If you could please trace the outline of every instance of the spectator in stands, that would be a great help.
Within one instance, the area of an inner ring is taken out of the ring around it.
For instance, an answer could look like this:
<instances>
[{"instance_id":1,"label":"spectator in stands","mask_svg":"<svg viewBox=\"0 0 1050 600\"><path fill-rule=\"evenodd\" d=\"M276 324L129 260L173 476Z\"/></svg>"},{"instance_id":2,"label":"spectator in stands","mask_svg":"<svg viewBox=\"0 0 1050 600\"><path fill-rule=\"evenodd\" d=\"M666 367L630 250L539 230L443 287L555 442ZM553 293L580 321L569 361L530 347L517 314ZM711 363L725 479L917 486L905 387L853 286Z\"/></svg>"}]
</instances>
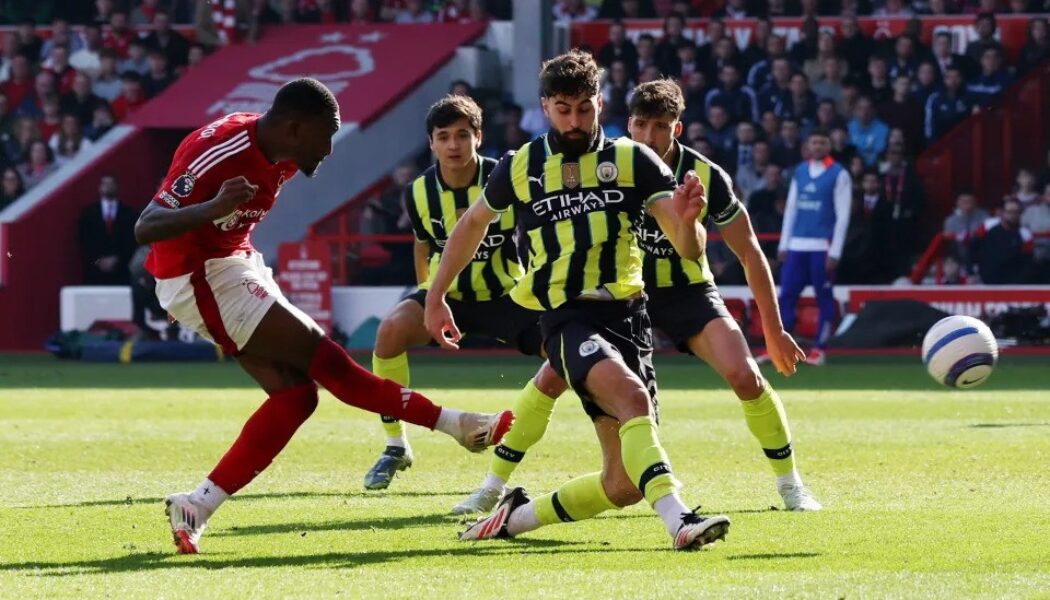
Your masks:
<instances>
[{"instance_id":1,"label":"spectator in stands","mask_svg":"<svg viewBox=\"0 0 1050 600\"><path fill-rule=\"evenodd\" d=\"M112 104L112 108L114 116L117 122L123 121L128 115L136 110L146 102L146 98L144 92L141 77L135 72L130 71L123 74L121 78L122 82L122 87L121 94Z\"/></svg>"},{"instance_id":2,"label":"spectator in stands","mask_svg":"<svg viewBox=\"0 0 1050 600\"><path fill-rule=\"evenodd\" d=\"M655 39L651 34L643 33L638 37L637 46L638 60L635 72L638 73L639 83L641 83L641 74L646 68L653 67L660 69L656 63L656 57L655 50L656 44Z\"/></svg>"},{"instance_id":3,"label":"spectator in stands","mask_svg":"<svg viewBox=\"0 0 1050 600\"><path fill-rule=\"evenodd\" d=\"M757 133L755 125L751 122L745 121L736 125L736 135L727 161L728 165L726 170L734 177L741 167L751 167L754 160L754 145L757 140Z\"/></svg>"},{"instance_id":4,"label":"spectator in stands","mask_svg":"<svg viewBox=\"0 0 1050 600\"><path fill-rule=\"evenodd\" d=\"M552 8L553 16L556 21L569 23L572 22L582 22L591 21L597 18L598 12L595 7L587 4L582 0L559 0Z\"/></svg>"},{"instance_id":5,"label":"spectator in stands","mask_svg":"<svg viewBox=\"0 0 1050 600\"><path fill-rule=\"evenodd\" d=\"M43 71L53 74L59 94L64 94L72 91L73 80L78 72L69 64L68 51L65 46L56 46L52 48L50 58L44 65Z\"/></svg>"},{"instance_id":6,"label":"spectator in stands","mask_svg":"<svg viewBox=\"0 0 1050 600\"><path fill-rule=\"evenodd\" d=\"M73 159L82 151L92 147L92 142L84 136L81 124L76 116L72 114L63 114L60 129L49 138L49 145L54 155L56 164L60 166Z\"/></svg>"},{"instance_id":7,"label":"spectator in stands","mask_svg":"<svg viewBox=\"0 0 1050 600\"><path fill-rule=\"evenodd\" d=\"M116 52L111 49L104 49L100 54L100 68L98 76L94 78L92 86L92 91L98 96L108 102L113 102L119 97L122 89L122 83L118 69L118 58Z\"/></svg>"},{"instance_id":8,"label":"spectator in stands","mask_svg":"<svg viewBox=\"0 0 1050 600\"><path fill-rule=\"evenodd\" d=\"M832 158L841 164L848 166L852 164L854 158L858 158L857 148L850 143L848 131L844 123L830 129L830 136L832 148L831 153Z\"/></svg>"},{"instance_id":9,"label":"spectator in stands","mask_svg":"<svg viewBox=\"0 0 1050 600\"><path fill-rule=\"evenodd\" d=\"M778 139L774 146L773 153L773 162L782 168L787 169L802 161L802 142L801 131L799 123L792 119L785 119L781 122Z\"/></svg>"},{"instance_id":10,"label":"spectator in stands","mask_svg":"<svg viewBox=\"0 0 1050 600\"><path fill-rule=\"evenodd\" d=\"M911 164L904 159L904 149L902 144L895 144L888 147L882 182L886 209L884 217L889 224L886 228L893 233L885 237L882 246L882 251L887 269L894 279L905 274L908 270L913 256L916 250L915 242L919 234L918 226L923 206L923 191L918 176Z\"/></svg>"},{"instance_id":11,"label":"spectator in stands","mask_svg":"<svg viewBox=\"0 0 1050 600\"><path fill-rule=\"evenodd\" d=\"M43 101L42 114L38 122L42 140L46 141L50 140L52 135L60 129L62 113L60 100L56 95L50 95Z\"/></svg>"},{"instance_id":12,"label":"spectator in stands","mask_svg":"<svg viewBox=\"0 0 1050 600\"><path fill-rule=\"evenodd\" d=\"M897 128L906 132L912 132L911 143L907 148L908 154L915 155L921 150L923 138L919 133L924 127L924 107L911 96L911 80L904 75L894 80L893 87L893 99L878 106L876 110L878 117L892 129Z\"/></svg>"},{"instance_id":13,"label":"spectator in stands","mask_svg":"<svg viewBox=\"0 0 1050 600\"><path fill-rule=\"evenodd\" d=\"M764 173L771 164L771 148L768 142L756 139L751 148L750 163L741 163L738 158L738 166L733 180L740 192L740 197L746 199L750 197L752 193L763 188L764 184ZM737 128L747 125L753 125L749 124L742 124Z\"/></svg>"},{"instance_id":14,"label":"spectator in stands","mask_svg":"<svg viewBox=\"0 0 1050 600\"><path fill-rule=\"evenodd\" d=\"M679 64L681 65L681 69L679 73L669 73L665 75L678 79L681 79L695 72L702 71L700 62L697 56L697 47L690 42L685 42L679 46L678 53Z\"/></svg>"},{"instance_id":15,"label":"spectator in stands","mask_svg":"<svg viewBox=\"0 0 1050 600\"><path fill-rule=\"evenodd\" d=\"M130 208L119 200L116 179L111 175L103 175L99 185L100 200L84 209L81 213L78 226L81 255L85 268L85 285L127 285L129 281L129 261L136 247L133 230L136 216Z\"/></svg>"},{"instance_id":16,"label":"spectator in stands","mask_svg":"<svg viewBox=\"0 0 1050 600\"><path fill-rule=\"evenodd\" d=\"M857 102L854 111L854 118L849 121L848 126L850 141L857 149L866 166L874 166L878 158L885 149L889 132L889 127L875 116L872 100L863 95Z\"/></svg>"},{"instance_id":17,"label":"spectator in stands","mask_svg":"<svg viewBox=\"0 0 1050 600\"><path fill-rule=\"evenodd\" d=\"M710 19L705 32L705 40L703 44L698 47L698 56L701 63L706 64L713 62L715 55L715 44L726 36L724 22L719 19ZM709 71L709 75L717 75L717 71Z\"/></svg>"},{"instance_id":18,"label":"spectator in stands","mask_svg":"<svg viewBox=\"0 0 1050 600\"><path fill-rule=\"evenodd\" d=\"M855 194L852 202L849 224L845 238L841 260L836 271L836 282L848 284L868 284L888 281L885 274L879 272L880 252L876 216L875 212L880 204L878 175L870 171L863 175L859 193Z\"/></svg>"},{"instance_id":19,"label":"spectator in stands","mask_svg":"<svg viewBox=\"0 0 1050 600\"><path fill-rule=\"evenodd\" d=\"M88 138L92 141L97 141L109 131L115 124L115 118L111 108L108 103L103 102L95 107L92 120L90 124L85 131Z\"/></svg>"},{"instance_id":20,"label":"spectator in stands","mask_svg":"<svg viewBox=\"0 0 1050 600\"><path fill-rule=\"evenodd\" d=\"M96 24L103 25L109 24L114 8L114 4L113 0L95 0L94 5L94 11L92 19L92 22Z\"/></svg>"},{"instance_id":21,"label":"spectator in stands","mask_svg":"<svg viewBox=\"0 0 1050 600\"><path fill-rule=\"evenodd\" d=\"M735 128L725 107L720 104L715 104L708 109L708 125L705 129L706 136L715 150L716 156L711 156L721 165L725 165L726 157L730 155L735 137Z\"/></svg>"},{"instance_id":22,"label":"spectator in stands","mask_svg":"<svg viewBox=\"0 0 1050 600\"><path fill-rule=\"evenodd\" d=\"M66 49L68 57L83 47L83 42L79 36L75 35L71 32L69 23L63 19L55 19L52 23L50 37L43 43L39 57L40 60L47 60L51 55L52 49L56 47L62 47Z\"/></svg>"},{"instance_id":23,"label":"spectator in stands","mask_svg":"<svg viewBox=\"0 0 1050 600\"><path fill-rule=\"evenodd\" d=\"M767 39L761 58L752 64L747 74L747 85L761 95L765 92L769 84L775 80L779 83L778 89L786 89L791 72L790 60L787 56L785 39L778 35L770 35ZM774 62L780 58L785 61L777 74Z\"/></svg>"},{"instance_id":24,"label":"spectator in stands","mask_svg":"<svg viewBox=\"0 0 1050 600\"><path fill-rule=\"evenodd\" d=\"M724 109L731 122L735 123L744 120L757 121L759 117L758 101L753 91L749 88L741 86L740 76L738 68L732 64L725 64L721 69L719 76L720 86L709 91L705 99L705 105L708 111L717 106Z\"/></svg>"},{"instance_id":25,"label":"spectator in stands","mask_svg":"<svg viewBox=\"0 0 1050 600\"><path fill-rule=\"evenodd\" d=\"M48 176L57 168L52 151L44 141L38 139L30 143L29 148L23 163L18 166L23 181L27 189L31 188Z\"/></svg>"},{"instance_id":26,"label":"spectator in stands","mask_svg":"<svg viewBox=\"0 0 1050 600\"><path fill-rule=\"evenodd\" d=\"M747 0L728 0L715 14L716 17L729 20L744 19L755 15L749 12Z\"/></svg>"},{"instance_id":27,"label":"spectator in stands","mask_svg":"<svg viewBox=\"0 0 1050 600\"><path fill-rule=\"evenodd\" d=\"M924 61L919 65L915 82L913 83L912 96L921 106L925 107L928 99L933 93L941 89L941 77L934 63L930 61Z\"/></svg>"},{"instance_id":28,"label":"spectator in stands","mask_svg":"<svg viewBox=\"0 0 1050 600\"><path fill-rule=\"evenodd\" d=\"M780 233L783 225L783 220L786 204L787 191L784 185L781 168L774 164L768 164L762 174L763 178L761 187L753 191L747 198L748 213L756 233ZM775 257L776 253L777 242L762 242L763 252L768 256Z\"/></svg>"},{"instance_id":29,"label":"spectator in stands","mask_svg":"<svg viewBox=\"0 0 1050 600\"><path fill-rule=\"evenodd\" d=\"M859 154L852 156L848 169L852 179L854 188L856 188L860 185L857 182L861 180L863 173L869 169L865 164L862 157Z\"/></svg>"},{"instance_id":30,"label":"spectator in stands","mask_svg":"<svg viewBox=\"0 0 1050 600\"><path fill-rule=\"evenodd\" d=\"M947 72L944 83L944 90L930 94L925 107L925 134L928 141L933 141L965 119L972 111L974 103L970 96L963 90L963 76L958 67L950 67Z\"/></svg>"},{"instance_id":31,"label":"spectator in stands","mask_svg":"<svg viewBox=\"0 0 1050 600\"><path fill-rule=\"evenodd\" d=\"M422 0L406 0L401 8L396 11L393 20L396 23L408 24L411 23L433 23L435 16L428 6L426 6Z\"/></svg>"},{"instance_id":32,"label":"spectator in stands","mask_svg":"<svg viewBox=\"0 0 1050 600\"><path fill-rule=\"evenodd\" d=\"M73 82L72 90L61 97L61 110L65 113L71 113L77 117L83 127L91 122L95 107L104 100L92 92L91 79L85 73L77 73Z\"/></svg>"},{"instance_id":33,"label":"spectator in stands","mask_svg":"<svg viewBox=\"0 0 1050 600\"><path fill-rule=\"evenodd\" d=\"M1016 177L1013 193L1017 200L1022 204L1022 208L1026 208L1035 203L1040 199L1040 194L1037 185L1037 180L1033 173L1026 169L1020 169Z\"/></svg>"},{"instance_id":34,"label":"spectator in stands","mask_svg":"<svg viewBox=\"0 0 1050 600\"><path fill-rule=\"evenodd\" d=\"M892 88L890 80L888 76L888 70L886 60L880 56L872 56L869 60L868 68L867 72L868 76L864 86L864 94L870 98L874 104L878 105L892 98Z\"/></svg>"},{"instance_id":35,"label":"spectator in stands","mask_svg":"<svg viewBox=\"0 0 1050 600\"><path fill-rule=\"evenodd\" d=\"M9 102L6 96L0 91L0 137L6 138L12 134L15 120L15 118L11 111ZM5 156L0 151L0 166L4 163Z\"/></svg>"},{"instance_id":36,"label":"spectator in stands","mask_svg":"<svg viewBox=\"0 0 1050 600\"><path fill-rule=\"evenodd\" d=\"M16 31L16 34L19 40L19 52L32 62L40 61L44 40L37 33L34 19L24 19L19 24Z\"/></svg>"},{"instance_id":37,"label":"spectator in stands","mask_svg":"<svg viewBox=\"0 0 1050 600\"><path fill-rule=\"evenodd\" d=\"M24 99L32 94L34 81L29 60L24 55L17 55L11 59L10 72L10 77L0 85L0 89L8 99L10 107L16 109L21 106Z\"/></svg>"},{"instance_id":38,"label":"spectator in stands","mask_svg":"<svg viewBox=\"0 0 1050 600\"><path fill-rule=\"evenodd\" d=\"M780 98L790 94L790 82L793 70L790 60L785 56L774 58L770 67L770 79L757 94L760 111L772 111Z\"/></svg>"},{"instance_id":39,"label":"spectator in stands","mask_svg":"<svg viewBox=\"0 0 1050 600\"><path fill-rule=\"evenodd\" d=\"M156 14L159 9L159 0L141 0L139 4L131 10L129 17L131 24L135 26L140 26L152 24Z\"/></svg>"},{"instance_id":40,"label":"spectator in stands","mask_svg":"<svg viewBox=\"0 0 1050 600\"><path fill-rule=\"evenodd\" d=\"M188 61L187 68L193 67L201 63L208 54L204 45L195 43L190 46L188 54Z\"/></svg>"},{"instance_id":41,"label":"spectator in stands","mask_svg":"<svg viewBox=\"0 0 1050 600\"><path fill-rule=\"evenodd\" d=\"M468 6L468 0L446 0L443 7L437 12L437 22L446 23L470 23L474 18Z\"/></svg>"},{"instance_id":42,"label":"spectator in stands","mask_svg":"<svg viewBox=\"0 0 1050 600\"><path fill-rule=\"evenodd\" d=\"M490 151L489 155L496 158L500 157L507 151L517 149L533 138L533 133L522 128L521 123L523 112L521 106L513 103L506 103L497 122L501 123L498 133L492 137L496 143L496 147Z\"/></svg>"},{"instance_id":43,"label":"spectator in stands","mask_svg":"<svg viewBox=\"0 0 1050 600\"><path fill-rule=\"evenodd\" d=\"M705 136L705 129L704 124L700 121L692 121L685 129L685 142L690 145L696 140Z\"/></svg>"},{"instance_id":44,"label":"spectator in stands","mask_svg":"<svg viewBox=\"0 0 1050 600\"><path fill-rule=\"evenodd\" d=\"M953 53L952 46L952 35L947 31L942 31L935 34L933 41L933 58L941 79L945 77L950 67L958 67L965 77L969 77L975 74L975 66L966 55Z\"/></svg>"},{"instance_id":45,"label":"spectator in stands","mask_svg":"<svg viewBox=\"0 0 1050 600\"><path fill-rule=\"evenodd\" d=\"M655 63L664 75L677 74L681 72L681 66L678 56L678 48L684 43L691 43L683 34L685 23L683 17L677 14L670 14L664 21L663 37L654 49L655 55Z\"/></svg>"},{"instance_id":46,"label":"spectator in stands","mask_svg":"<svg viewBox=\"0 0 1050 600\"><path fill-rule=\"evenodd\" d=\"M1032 257L1034 249L1034 239L1030 231L1021 225L1021 204L1010 197L1004 203L998 219L991 221L984 227L978 229L975 244L978 270L981 280L986 284L1025 284L1032 280L1033 272Z\"/></svg>"},{"instance_id":47,"label":"spectator in stands","mask_svg":"<svg viewBox=\"0 0 1050 600\"><path fill-rule=\"evenodd\" d=\"M767 58L767 46L769 41L773 34L773 22L769 19L764 17L756 19L753 31L747 47L743 50L741 54L744 64L752 66ZM747 84L752 86L753 89L757 89L752 83L750 79L750 71L748 71Z\"/></svg>"},{"instance_id":48,"label":"spectator in stands","mask_svg":"<svg viewBox=\"0 0 1050 600\"><path fill-rule=\"evenodd\" d=\"M817 97L809 88L808 77L802 72L791 75L790 94L779 98L773 110L781 119L790 118L798 122L802 128L804 138L817 121Z\"/></svg>"},{"instance_id":49,"label":"spectator in stands","mask_svg":"<svg viewBox=\"0 0 1050 600\"><path fill-rule=\"evenodd\" d=\"M102 36L101 29L96 24L89 24L84 27L83 31L84 45L70 56L69 63L74 69L91 77L96 77L101 67Z\"/></svg>"},{"instance_id":50,"label":"spectator in stands","mask_svg":"<svg viewBox=\"0 0 1050 600\"><path fill-rule=\"evenodd\" d=\"M649 19L657 17L652 0L602 0L599 15L602 18L619 19L636 19L643 18Z\"/></svg>"},{"instance_id":51,"label":"spectator in stands","mask_svg":"<svg viewBox=\"0 0 1050 600\"><path fill-rule=\"evenodd\" d=\"M762 113L760 124L761 130L760 136L774 146L779 139L780 129L780 120L771 109Z\"/></svg>"},{"instance_id":52,"label":"spectator in stands","mask_svg":"<svg viewBox=\"0 0 1050 600\"><path fill-rule=\"evenodd\" d=\"M149 74L149 68L148 51L143 40L137 38L128 45L126 58L119 63L119 72L122 74L129 72L133 72L143 77Z\"/></svg>"},{"instance_id":53,"label":"spectator in stands","mask_svg":"<svg viewBox=\"0 0 1050 600\"><path fill-rule=\"evenodd\" d=\"M698 71L688 75L685 79L683 90L686 102L686 107L682 115L682 122L690 124L702 121L706 118L705 103L706 96L708 92L706 77L702 71Z\"/></svg>"},{"instance_id":54,"label":"spectator in stands","mask_svg":"<svg viewBox=\"0 0 1050 600\"><path fill-rule=\"evenodd\" d=\"M901 77L913 78L916 74L919 62L919 58L916 53L914 39L908 36L904 35L897 37L894 44L894 55L888 66L887 76L892 82Z\"/></svg>"},{"instance_id":55,"label":"spectator in stands","mask_svg":"<svg viewBox=\"0 0 1050 600\"><path fill-rule=\"evenodd\" d=\"M13 123L12 134L4 138L4 152L7 162L14 164L21 163L24 157L28 152L30 146L33 141L40 139L40 134L36 119L29 117L17 117Z\"/></svg>"},{"instance_id":56,"label":"spectator in stands","mask_svg":"<svg viewBox=\"0 0 1050 600\"><path fill-rule=\"evenodd\" d=\"M790 47L789 54L793 63L800 66L817 55L818 48L819 28L818 23L814 17L810 16L804 20L800 30L800 38Z\"/></svg>"},{"instance_id":57,"label":"spectator in stands","mask_svg":"<svg viewBox=\"0 0 1050 600\"><path fill-rule=\"evenodd\" d=\"M978 39L969 42L966 51L966 56L970 58L971 64L977 64L981 63L985 52L988 48L994 48L999 50L1001 56L1004 49L1002 45L995 37L997 26L994 13L990 12L985 12L977 15L975 23Z\"/></svg>"},{"instance_id":58,"label":"spectator in stands","mask_svg":"<svg viewBox=\"0 0 1050 600\"><path fill-rule=\"evenodd\" d=\"M874 50L873 41L864 35L855 16L848 16L842 20L842 39L838 46L847 63L850 73L861 74L867 71L869 58Z\"/></svg>"},{"instance_id":59,"label":"spectator in stands","mask_svg":"<svg viewBox=\"0 0 1050 600\"><path fill-rule=\"evenodd\" d=\"M153 30L144 40L145 45L148 49L160 51L164 53L171 68L181 68L188 64L189 41L180 33L171 28L170 15L164 11L157 11L152 22Z\"/></svg>"},{"instance_id":60,"label":"spectator in stands","mask_svg":"<svg viewBox=\"0 0 1050 600\"><path fill-rule=\"evenodd\" d=\"M802 72L806 74L810 81L816 81L821 78L824 73L825 67L824 63L830 60L841 61L841 71L845 73L848 68L846 64L838 55L836 50L834 34L828 31L823 31L818 35L817 50L816 55L806 60L802 65Z\"/></svg>"},{"instance_id":61,"label":"spectator in stands","mask_svg":"<svg viewBox=\"0 0 1050 600\"><path fill-rule=\"evenodd\" d=\"M597 57L599 64L610 70L614 62L618 60L623 62L627 70L628 79L632 81L636 80L638 68L638 52L635 44L627 38L625 28L622 22L616 21L609 25L609 40L601 49Z\"/></svg>"},{"instance_id":62,"label":"spectator in stands","mask_svg":"<svg viewBox=\"0 0 1050 600\"><path fill-rule=\"evenodd\" d=\"M964 190L957 195L955 211L944 220L943 232L952 242L950 252L963 266L973 265L974 259L971 252L971 242L978 231L989 218L988 212L978 206L975 194L969 190Z\"/></svg>"},{"instance_id":63,"label":"spectator in stands","mask_svg":"<svg viewBox=\"0 0 1050 600\"><path fill-rule=\"evenodd\" d=\"M1034 260L1042 266L1041 271L1045 274L1047 265L1050 261L1050 183L1043 190L1040 202L1031 205L1024 209L1021 222L1022 226L1028 229L1035 237Z\"/></svg>"},{"instance_id":64,"label":"spectator in stands","mask_svg":"<svg viewBox=\"0 0 1050 600\"><path fill-rule=\"evenodd\" d=\"M123 11L115 11L110 14L109 25L109 29L103 37L103 47L115 50L120 58L124 59L128 58L131 44L139 39L137 35L128 25L127 13Z\"/></svg>"},{"instance_id":65,"label":"spectator in stands","mask_svg":"<svg viewBox=\"0 0 1050 600\"><path fill-rule=\"evenodd\" d=\"M617 125L621 130L625 130L628 116L628 95L633 89L633 84L629 79L626 64L621 60L616 60L609 67L607 80L602 89L603 103L603 113L608 121Z\"/></svg>"},{"instance_id":66,"label":"spectator in stands","mask_svg":"<svg viewBox=\"0 0 1050 600\"><path fill-rule=\"evenodd\" d=\"M176 79L175 75L169 67L167 53L158 49L154 49L149 52L148 60L150 69L143 81L143 90L147 99L151 99L159 94L173 83Z\"/></svg>"},{"instance_id":67,"label":"spectator in stands","mask_svg":"<svg viewBox=\"0 0 1050 600\"><path fill-rule=\"evenodd\" d=\"M2 178L0 178L0 212L20 197L26 190L19 172L15 167L10 166L3 168Z\"/></svg>"},{"instance_id":68,"label":"spectator in stands","mask_svg":"<svg viewBox=\"0 0 1050 600\"><path fill-rule=\"evenodd\" d=\"M817 105L816 120L816 126L830 131L839 127L845 127L844 121L839 117L835 100L826 98L819 101Z\"/></svg>"},{"instance_id":69,"label":"spectator in stands","mask_svg":"<svg viewBox=\"0 0 1050 600\"><path fill-rule=\"evenodd\" d=\"M23 99L20 105L16 110L16 114L38 118L43 114L43 106L45 99L58 95L53 75L43 70L35 76L33 90L27 95Z\"/></svg>"},{"instance_id":70,"label":"spectator in stands","mask_svg":"<svg viewBox=\"0 0 1050 600\"><path fill-rule=\"evenodd\" d=\"M837 109L841 104L843 96L843 74L841 70L844 63L840 59L832 57L824 59L822 73L819 79L811 85L812 90L819 99L827 99L832 101L832 106Z\"/></svg>"},{"instance_id":71,"label":"spectator in stands","mask_svg":"<svg viewBox=\"0 0 1050 600\"><path fill-rule=\"evenodd\" d=\"M12 33L5 33L0 40L3 46L0 46L0 82L5 82L9 80L11 76L11 64L15 57L19 56L19 44L16 36Z\"/></svg>"},{"instance_id":72,"label":"spectator in stands","mask_svg":"<svg viewBox=\"0 0 1050 600\"><path fill-rule=\"evenodd\" d=\"M1012 78L1010 74L1002 65L1002 55L999 49L992 47L987 47L981 55L979 76L969 81L965 88L976 106L984 106L989 104L1010 85Z\"/></svg>"},{"instance_id":73,"label":"spectator in stands","mask_svg":"<svg viewBox=\"0 0 1050 600\"><path fill-rule=\"evenodd\" d=\"M1050 57L1050 27L1046 18L1033 18L1028 24L1026 41L1021 50L1018 65L1018 74L1024 74Z\"/></svg>"},{"instance_id":74,"label":"spectator in stands","mask_svg":"<svg viewBox=\"0 0 1050 600\"><path fill-rule=\"evenodd\" d=\"M741 86L745 86L744 76L746 72L745 66L741 58L736 44L734 40L728 37L723 37L713 44L714 48L712 59L707 65L707 73L710 78L716 78L724 66L733 66L737 71ZM699 64L697 68L702 67Z\"/></svg>"}]
</instances>

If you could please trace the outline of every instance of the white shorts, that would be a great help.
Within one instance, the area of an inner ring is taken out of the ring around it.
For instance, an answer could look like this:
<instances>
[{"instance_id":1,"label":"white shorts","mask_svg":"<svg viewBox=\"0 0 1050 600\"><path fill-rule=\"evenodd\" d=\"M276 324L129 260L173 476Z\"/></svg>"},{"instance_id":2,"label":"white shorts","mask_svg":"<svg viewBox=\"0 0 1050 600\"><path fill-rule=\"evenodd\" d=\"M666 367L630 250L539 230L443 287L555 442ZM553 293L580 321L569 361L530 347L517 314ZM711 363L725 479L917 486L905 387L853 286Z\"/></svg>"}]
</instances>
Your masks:
<instances>
[{"instance_id":1,"label":"white shorts","mask_svg":"<svg viewBox=\"0 0 1050 600\"><path fill-rule=\"evenodd\" d=\"M160 305L178 322L217 344L228 354L235 355L247 344L258 325L274 303L280 303L310 328L321 329L313 320L285 298L260 253L254 252L246 257L234 256L207 260L203 268L193 273L173 278L156 280L156 292Z\"/></svg>"}]
</instances>

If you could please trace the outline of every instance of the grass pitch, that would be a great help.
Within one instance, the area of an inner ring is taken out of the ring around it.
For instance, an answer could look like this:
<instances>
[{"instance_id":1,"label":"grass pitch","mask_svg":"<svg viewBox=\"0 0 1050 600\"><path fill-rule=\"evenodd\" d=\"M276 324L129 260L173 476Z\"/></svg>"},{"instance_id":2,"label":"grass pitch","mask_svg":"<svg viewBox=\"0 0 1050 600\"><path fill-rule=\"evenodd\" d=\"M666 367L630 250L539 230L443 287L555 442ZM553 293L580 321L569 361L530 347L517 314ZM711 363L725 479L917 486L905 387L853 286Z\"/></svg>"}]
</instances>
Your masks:
<instances>
[{"instance_id":1,"label":"grass pitch","mask_svg":"<svg viewBox=\"0 0 1050 600\"><path fill-rule=\"evenodd\" d=\"M363 493L360 480L384 444L378 419L322 395L322 405L271 468L214 516L198 556L175 556L161 506L164 494L194 487L222 454L264 395L233 365L94 365L0 355L0 513L5 541L0 547L0 597L351 597L475 598L895 597L1050 597L1050 366L1047 359L1005 358L987 385L969 392L951 392L930 382L918 360L855 359L819 369L805 368L791 380L769 374L787 404L802 473L827 510L799 515L782 511L769 468L745 425L737 402L712 371L684 357L658 356L664 440L688 501L733 518L728 541L701 553L674 553L658 519L641 505L583 523L549 527L514 541L466 544L454 538L461 527L447 512L485 473L488 455L471 456L443 436L413 429L416 464L384 493ZM440 402L472 409L506 407L537 364L517 357L477 358L446 356L413 358L413 384ZM574 394L561 398L546 439L529 451L515 482L542 493L599 466L597 443Z\"/></svg>"}]
</instances>

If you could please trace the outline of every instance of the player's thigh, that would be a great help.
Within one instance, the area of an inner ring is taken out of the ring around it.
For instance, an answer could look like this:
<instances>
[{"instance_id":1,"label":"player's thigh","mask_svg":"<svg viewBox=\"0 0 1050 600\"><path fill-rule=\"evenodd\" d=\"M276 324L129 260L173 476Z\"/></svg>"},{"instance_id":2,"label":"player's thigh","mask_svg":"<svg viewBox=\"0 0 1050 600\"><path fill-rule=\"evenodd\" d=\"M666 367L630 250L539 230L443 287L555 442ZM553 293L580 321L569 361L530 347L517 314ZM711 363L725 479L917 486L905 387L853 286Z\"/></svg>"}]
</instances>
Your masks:
<instances>
[{"instance_id":1,"label":"player's thigh","mask_svg":"<svg viewBox=\"0 0 1050 600\"><path fill-rule=\"evenodd\" d=\"M424 345L430 341L431 337L425 327L423 306L415 299L411 297L403 300L383 319L378 329L375 347L375 354L382 358L392 358L401 354L411 347Z\"/></svg>"},{"instance_id":2,"label":"player's thigh","mask_svg":"<svg viewBox=\"0 0 1050 600\"><path fill-rule=\"evenodd\" d=\"M317 324L286 302L274 302L263 318L259 322L250 338L243 348L242 353L248 356L289 365L305 373L309 372L310 365L314 354L324 334Z\"/></svg>"},{"instance_id":3,"label":"player's thigh","mask_svg":"<svg viewBox=\"0 0 1050 600\"><path fill-rule=\"evenodd\" d=\"M480 334L495 338L515 348L524 355L544 356L543 342L539 322L541 312L530 310L516 303L508 295L494 300L474 303L469 309L471 314L463 319L456 317L462 331L467 332L473 331Z\"/></svg>"},{"instance_id":4,"label":"player's thigh","mask_svg":"<svg viewBox=\"0 0 1050 600\"><path fill-rule=\"evenodd\" d=\"M290 365L243 354L236 359L240 365L267 393L271 395L282 390L309 384L313 381L303 372Z\"/></svg>"},{"instance_id":5,"label":"player's thigh","mask_svg":"<svg viewBox=\"0 0 1050 600\"><path fill-rule=\"evenodd\" d=\"M643 497L630 478L623 463L621 444L619 434L620 422L613 418L606 416L602 416L594 419L594 427L601 446L602 456L602 483L604 491L611 502L620 507L632 505L640 501Z\"/></svg>"},{"instance_id":6,"label":"player's thigh","mask_svg":"<svg viewBox=\"0 0 1050 600\"><path fill-rule=\"evenodd\" d=\"M741 399L751 400L761 394L764 380L751 354L741 330L735 320L723 317L710 320L701 333L690 338L689 347L692 352L712 367L721 377L727 381Z\"/></svg>"}]
</instances>

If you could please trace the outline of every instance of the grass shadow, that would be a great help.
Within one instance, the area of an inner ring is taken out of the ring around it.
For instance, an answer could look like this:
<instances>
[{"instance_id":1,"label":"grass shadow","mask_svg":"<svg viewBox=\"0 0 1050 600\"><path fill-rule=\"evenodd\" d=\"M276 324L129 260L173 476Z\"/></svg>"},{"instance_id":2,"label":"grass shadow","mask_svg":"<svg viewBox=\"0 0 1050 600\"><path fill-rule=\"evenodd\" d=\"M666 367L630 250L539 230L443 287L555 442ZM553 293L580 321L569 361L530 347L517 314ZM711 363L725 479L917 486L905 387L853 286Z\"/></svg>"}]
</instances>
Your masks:
<instances>
[{"instance_id":1,"label":"grass shadow","mask_svg":"<svg viewBox=\"0 0 1050 600\"><path fill-rule=\"evenodd\" d=\"M309 532L336 531L393 530L435 525L458 523L458 517L444 514L431 514L394 517L374 517L365 519L292 522L229 527L212 533L212 537L224 537L296 533L304 535Z\"/></svg>"},{"instance_id":2,"label":"grass shadow","mask_svg":"<svg viewBox=\"0 0 1050 600\"><path fill-rule=\"evenodd\" d=\"M726 557L726 560L777 560L786 559L813 558L822 556L822 553L806 552L795 552L791 553L769 553L753 554L733 555Z\"/></svg>"},{"instance_id":3,"label":"grass shadow","mask_svg":"<svg viewBox=\"0 0 1050 600\"><path fill-rule=\"evenodd\" d=\"M967 427L982 429L986 428L990 429L1007 428L1039 427L1050 427L1050 423L1046 422L1040 422L1036 423L979 423L970 425Z\"/></svg>"},{"instance_id":4,"label":"grass shadow","mask_svg":"<svg viewBox=\"0 0 1050 600\"><path fill-rule=\"evenodd\" d=\"M470 491L434 492L404 491L400 492L355 492L342 493L336 492L285 492L236 494L237 502L274 499L319 498L371 498L394 497L459 497L467 495ZM21 506L13 508L30 509L92 507L98 507L143 504L159 504L164 502L165 498L161 497L154 497L136 498L128 496L123 499L96 500L59 504Z\"/></svg>"}]
</instances>

